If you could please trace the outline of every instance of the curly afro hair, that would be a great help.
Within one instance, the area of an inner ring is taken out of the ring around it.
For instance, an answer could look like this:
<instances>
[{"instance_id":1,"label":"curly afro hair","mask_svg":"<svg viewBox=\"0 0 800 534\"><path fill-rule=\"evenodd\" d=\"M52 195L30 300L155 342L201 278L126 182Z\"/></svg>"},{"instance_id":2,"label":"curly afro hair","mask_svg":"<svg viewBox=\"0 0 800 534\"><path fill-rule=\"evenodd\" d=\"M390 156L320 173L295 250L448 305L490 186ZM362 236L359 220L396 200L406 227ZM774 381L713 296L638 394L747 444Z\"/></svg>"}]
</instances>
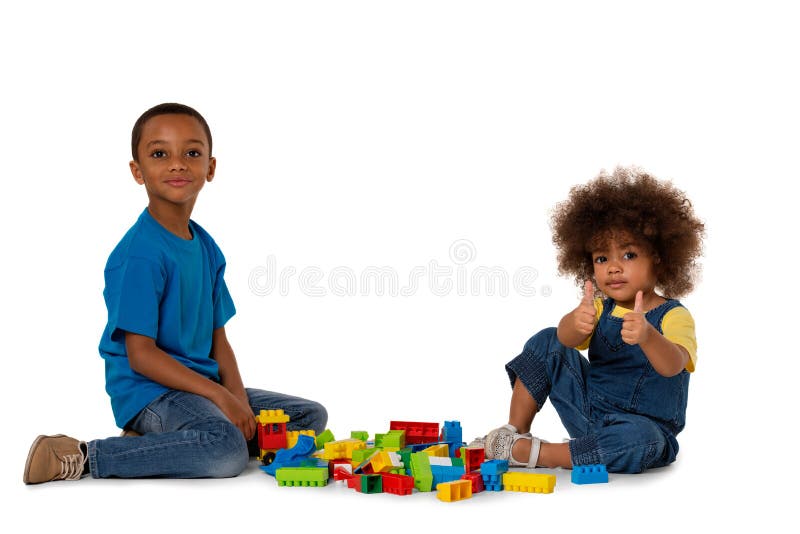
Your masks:
<instances>
[{"instance_id":1,"label":"curly afro hair","mask_svg":"<svg viewBox=\"0 0 800 534\"><path fill-rule=\"evenodd\" d=\"M553 241L557 248L559 274L573 276L578 286L593 278L592 250L615 234L626 233L637 243L649 249L656 259L655 267L658 287L667 298L676 298L691 292L700 270L696 260L701 254L704 226L694 213L691 203L684 193L668 182L661 182L640 169L633 167L619 167L610 175L604 171L587 184L572 187L568 199L557 204L552 215Z\"/></svg>"}]
</instances>

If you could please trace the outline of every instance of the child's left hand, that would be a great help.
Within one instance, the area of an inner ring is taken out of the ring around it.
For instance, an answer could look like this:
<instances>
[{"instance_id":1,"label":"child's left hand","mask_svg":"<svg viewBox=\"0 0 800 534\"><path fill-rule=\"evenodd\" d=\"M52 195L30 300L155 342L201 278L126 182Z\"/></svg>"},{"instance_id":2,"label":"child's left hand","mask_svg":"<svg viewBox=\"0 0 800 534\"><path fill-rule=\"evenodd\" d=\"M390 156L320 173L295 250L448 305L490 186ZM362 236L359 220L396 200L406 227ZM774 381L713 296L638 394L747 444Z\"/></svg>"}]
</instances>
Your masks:
<instances>
[{"instance_id":1,"label":"child's left hand","mask_svg":"<svg viewBox=\"0 0 800 534\"><path fill-rule=\"evenodd\" d=\"M633 311L626 314L623 318L623 323L621 331L621 336L624 342L630 345L641 344L645 342L649 336L652 328L645 318L643 310L643 291L638 291L635 298L635 303Z\"/></svg>"}]
</instances>

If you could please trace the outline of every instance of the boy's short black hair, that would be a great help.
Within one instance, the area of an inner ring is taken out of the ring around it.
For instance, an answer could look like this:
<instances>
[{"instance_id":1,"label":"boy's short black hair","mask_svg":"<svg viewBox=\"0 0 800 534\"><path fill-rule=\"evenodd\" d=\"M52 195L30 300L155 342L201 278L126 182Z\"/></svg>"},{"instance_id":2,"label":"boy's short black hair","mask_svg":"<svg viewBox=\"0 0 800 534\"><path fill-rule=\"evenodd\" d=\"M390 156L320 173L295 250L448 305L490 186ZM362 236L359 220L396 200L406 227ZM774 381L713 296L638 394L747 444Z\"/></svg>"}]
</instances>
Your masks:
<instances>
[{"instance_id":1,"label":"boy's short black hair","mask_svg":"<svg viewBox=\"0 0 800 534\"><path fill-rule=\"evenodd\" d=\"M198 120L202 126L207 136L209 147L209 157L212 153L212 137L208 124L202 115L194 109L188 106L177 103L162 103L151 108L146 111L139 117L135 123L132 131L131 144L132 156L134 161L138 161L138 146L141 139L142 131L144 125L147 121L156 116L170 114L177 114L188 115Z\"/></svg>"}]
</instances>

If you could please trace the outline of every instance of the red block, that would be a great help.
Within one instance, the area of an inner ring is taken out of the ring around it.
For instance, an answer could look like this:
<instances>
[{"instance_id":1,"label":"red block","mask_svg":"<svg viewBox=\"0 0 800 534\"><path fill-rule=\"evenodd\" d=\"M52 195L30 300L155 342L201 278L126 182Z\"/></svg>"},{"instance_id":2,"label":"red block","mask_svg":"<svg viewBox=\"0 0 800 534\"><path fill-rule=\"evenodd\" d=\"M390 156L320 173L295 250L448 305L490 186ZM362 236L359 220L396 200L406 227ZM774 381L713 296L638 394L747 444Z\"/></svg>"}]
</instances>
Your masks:
<instances>
[{"instance_id":1,"label":"red block","mask_svg":"<svg viewBox=\"0 0 800 534\"><path fill-rule=\"evenodd\" d=\"M347 479L347 484L348 488L353 489L361 493L361 475L353 475Z\"/></svg>"},{"instance_id":2,"label":"red block","mask_svg":"<svg viewBox=\"0 0 800 534\"><path fill-rule=\"evenodd\" d=\"M472 487L472 492L473 494L481 492L485 490L485 487L482 479L482 475L477 472L472 473L467 473L461 476L461 480L470 480Z\"/></svg>"},{"instance_id":3,"label":"red block","mask_svg":"<svg viewBox=\"0 0 800 534\"><path fill-rule=\"evenodd\" d=\"M485 459L485 452L484 448L473 447L473 448L468 447L463 449L462 458L464 462L465 472L468 473L478 470Z\"/></svg>"},{"instance_id":4,"label":"red block","mask_svg":"<svg viewBox=\"0 0 800 534\"><path fill-rule=\"evenodd\" d=\"M383 490L384 492L399 495L410 495L414 487L414 478L410 476L387 473L381 473Z\"/></svg>"},{"instance_id":5,"label":"red block","mask_svg":"<svg viewBox=\"0 0 800 534\"><path fill-rule=\"evenodd\" d=\"M406 430L406 444L434 443L438 442L439 432L439 423L422 422L390 421L390 430Z\"/></svg>"},{"instance_id":6,"label":"red block","mask_svg":"<svg viewBox=\"0 0 800 534\"><path fill-rule=\"evenodd\" d=\"M271 423L265 424L257 423L258 442L259 448L264 450L271 449L277 449L286 448L287 444L286 429L286 423Z\"/></svg>"}]
</instances>

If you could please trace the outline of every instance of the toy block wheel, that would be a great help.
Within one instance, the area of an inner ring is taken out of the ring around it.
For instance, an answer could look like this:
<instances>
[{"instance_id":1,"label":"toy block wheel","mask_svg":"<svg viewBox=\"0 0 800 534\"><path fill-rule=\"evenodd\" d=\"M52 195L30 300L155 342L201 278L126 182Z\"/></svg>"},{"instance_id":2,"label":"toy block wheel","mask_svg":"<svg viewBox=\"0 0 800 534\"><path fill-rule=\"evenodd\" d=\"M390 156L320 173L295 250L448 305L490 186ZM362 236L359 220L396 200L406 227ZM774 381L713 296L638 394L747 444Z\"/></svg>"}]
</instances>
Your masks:
<instances>
[{"instance_id":1,"label":"toy block wheel","mask_svg":"<svg viewBox=\"0 0 800 534\"><path fill-rule=\"evenodd\" d=\"M266 466L270 465L275 459L276 455L274 452L265 452L263 457L262 459L262 463L265 467Z\"/></svg>"}]
</instances>

